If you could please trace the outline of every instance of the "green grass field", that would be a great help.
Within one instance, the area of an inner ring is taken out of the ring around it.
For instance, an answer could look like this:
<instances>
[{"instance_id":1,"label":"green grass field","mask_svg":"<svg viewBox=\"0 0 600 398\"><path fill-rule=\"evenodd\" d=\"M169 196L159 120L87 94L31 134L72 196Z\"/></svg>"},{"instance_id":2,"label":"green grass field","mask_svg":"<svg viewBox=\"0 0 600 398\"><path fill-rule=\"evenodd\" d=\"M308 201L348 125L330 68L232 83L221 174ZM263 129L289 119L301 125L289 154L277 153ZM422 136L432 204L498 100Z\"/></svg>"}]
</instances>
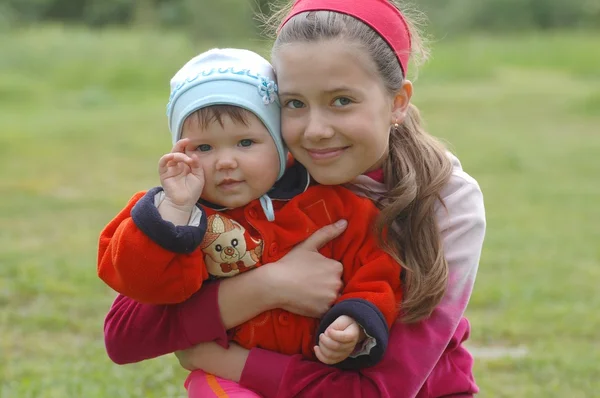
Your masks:
<instances>
[{"instance_id":1,"label":"green grass field","mask_svg":"<svg viewBox=\"0 0 600 398\"><path fill-rule=\"evenodd\" d=\"M171 74L198 50L175 34L110 31L96 34L53 27L0 35L0 398L55 397L182 397L184 374L173 355L126 367L112 364L103 350L102 322L114 295L96 276L96 242L100 230L134 192L157 184L156 166L159 156L171 147L164 113ZM422 110L431 132L449 142L469 172L480 182L486 198L488 231L476 287L468 312L473 328L470 344L477 357L476 376L484 397L595 397L600 395L600 296L597 292L600 273L600 37L597 33L444 40L433 44L434 57L416 81L415 102ZM248 45L267 49L266 44L256 41Z\"/></svg>"}]
</instances>

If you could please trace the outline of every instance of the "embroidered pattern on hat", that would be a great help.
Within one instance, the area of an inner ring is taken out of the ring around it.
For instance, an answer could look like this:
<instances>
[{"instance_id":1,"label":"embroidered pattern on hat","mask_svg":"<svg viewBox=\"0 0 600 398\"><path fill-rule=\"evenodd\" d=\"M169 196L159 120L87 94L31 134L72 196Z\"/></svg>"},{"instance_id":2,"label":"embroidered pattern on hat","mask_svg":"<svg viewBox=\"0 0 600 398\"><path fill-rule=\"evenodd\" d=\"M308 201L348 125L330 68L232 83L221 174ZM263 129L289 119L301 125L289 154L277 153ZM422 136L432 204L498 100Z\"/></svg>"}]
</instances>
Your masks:
<instances>
[{"instance_id":1,"label":"embroidered pattern on hat","mask_svg":"<svg viewBox=\"0 0 600 398\"><path fill-rule=\"evenodd\" d=\"M228 68L213 68L201 71L187 78L179 83L173 90L170 95L167 105L167 116L173 104L173 101L176 96L185 86L201 77L207 77L216 73L219 74L232 74L240 76L246 76L258 80L258 91L262 98L265 105L268 105L272 103L276 100L277 86L275 82L259 74L254 74L248 69L235 70L233 66Z\"/></svg>"},{"instance_id":2,"label":"embroidered pattern on hat","mask_svg":"<svg viewBox=\"0 0 600 398\"><path fill-rule=\"evenodd\" d=\"M277 85L274 81L267 78L263 76L259 76L260 82L258 88L259 93L261 96L265 105L268 105L272 103L276 100L277 91L278 89Z\"/></svg>"}]
</instances>

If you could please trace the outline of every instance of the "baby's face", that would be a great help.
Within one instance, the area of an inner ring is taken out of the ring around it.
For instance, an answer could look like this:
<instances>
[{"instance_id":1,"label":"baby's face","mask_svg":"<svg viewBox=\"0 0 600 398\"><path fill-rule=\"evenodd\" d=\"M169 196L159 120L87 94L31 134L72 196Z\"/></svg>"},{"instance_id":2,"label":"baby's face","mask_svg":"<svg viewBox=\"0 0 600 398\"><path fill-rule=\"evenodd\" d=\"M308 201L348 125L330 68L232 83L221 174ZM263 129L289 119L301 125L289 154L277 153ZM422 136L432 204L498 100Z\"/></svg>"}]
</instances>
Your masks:
<instances>
[{"instance_id":1,"label":"baby's face","mask_svg":"<svg viewBox=\"0 0 600 398\"><path fill-rule=\"evenodd\" d=\"M280 167L278 153L274 142L266 127L255 115L248 113L246 117L246 124L233 120L228 115L222 115L222 124L215 120L204 126L199 122L198 117L193 114L185 121L181 138L190 138L190 145L185 149L187 153L195 152L202 166L205 176L205 184L201 198L212 203L229 208L235 208L243 206L267 193L276 182Z\"/></svg>"}]
</instances>

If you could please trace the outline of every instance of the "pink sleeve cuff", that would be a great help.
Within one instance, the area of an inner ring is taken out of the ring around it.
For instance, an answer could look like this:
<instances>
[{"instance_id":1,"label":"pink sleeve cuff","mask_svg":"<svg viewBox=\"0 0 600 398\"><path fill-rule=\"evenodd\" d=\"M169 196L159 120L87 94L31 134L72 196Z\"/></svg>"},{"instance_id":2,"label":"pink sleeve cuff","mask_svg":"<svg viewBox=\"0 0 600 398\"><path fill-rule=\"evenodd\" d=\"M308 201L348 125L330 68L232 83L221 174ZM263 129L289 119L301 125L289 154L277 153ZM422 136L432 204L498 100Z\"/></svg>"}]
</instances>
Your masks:
<instances>
[{"instance_id":1,"label":"pink sleeve cuff","mask_svg":"<svg viewBox=\"0 0 600 398\"><path fill-rule=\"evenodd\" d=\"M221 318L218 303L218 293L220 282L213 282L202 285L201 294L197 293L185 302L178 304L179 306L181 325L186 337L191 346L205 342L214 341L225 348L228 348L229 339Z\"/></svg>"},{"instance_id":2,"label":"pink sleeve cuff","mask_svg":"<svg viewBox=\"0 0 600 398\"><path fill-rule=\"evenodd\" d=\"M266 398L276 397L285 372L290 363L294 357L257 348L253 348L250 352L243 370L240 380L240 385L258 392Z\"/></svg>"}]
</instances>

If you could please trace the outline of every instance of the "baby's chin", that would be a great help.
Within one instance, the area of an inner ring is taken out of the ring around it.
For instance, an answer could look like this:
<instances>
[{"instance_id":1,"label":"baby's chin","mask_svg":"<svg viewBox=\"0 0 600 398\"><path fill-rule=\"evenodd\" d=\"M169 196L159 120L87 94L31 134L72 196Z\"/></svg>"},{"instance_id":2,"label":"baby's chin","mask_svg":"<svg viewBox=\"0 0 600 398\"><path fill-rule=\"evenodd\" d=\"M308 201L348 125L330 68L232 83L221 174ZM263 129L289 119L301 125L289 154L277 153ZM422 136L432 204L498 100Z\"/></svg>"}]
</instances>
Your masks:
<instances>
[{"instance_id":1,"label":"baby's chin","mask_svg":"<svg viewBox=\"0 0 600 398\"><path fill-rule=\"evenodd\" d=\"M209 200L208 201L218 206L218 207L232 209L244 207L250 203L254 200L260 197L253 198L255 197L245 197L243 198L229 198L224 200L222 199L213 201Z\"/></svg>"}]
</instances>

